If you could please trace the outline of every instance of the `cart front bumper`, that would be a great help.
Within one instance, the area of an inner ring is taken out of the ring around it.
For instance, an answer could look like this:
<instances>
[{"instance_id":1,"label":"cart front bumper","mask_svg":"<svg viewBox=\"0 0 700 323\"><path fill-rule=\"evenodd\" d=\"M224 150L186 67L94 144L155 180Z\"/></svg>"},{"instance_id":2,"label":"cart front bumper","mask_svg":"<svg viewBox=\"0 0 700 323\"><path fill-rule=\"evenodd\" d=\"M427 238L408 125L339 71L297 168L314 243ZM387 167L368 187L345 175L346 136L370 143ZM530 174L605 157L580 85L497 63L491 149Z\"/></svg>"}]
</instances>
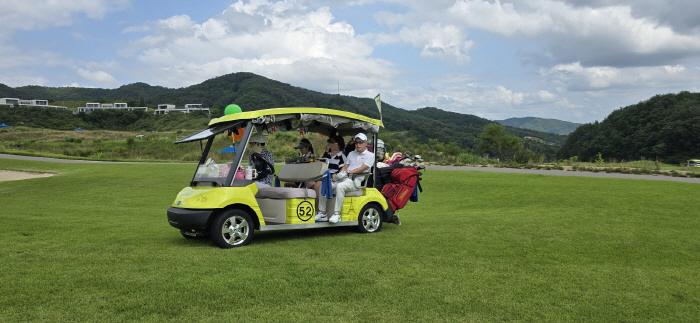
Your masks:
<instances>
[{"instance_id":1,"label":"cart front bumper","mask_svg":"<svg viewBox=\"0 0 700 323\"><path fill-rule=\"evenodd\" d=\"M210 209L186 209L171 207L167 211L168 222L175 228L182 230L204 230L208 229L208 225L210 222L210 218L214 211Z\"/></svg>"}]
</instances>

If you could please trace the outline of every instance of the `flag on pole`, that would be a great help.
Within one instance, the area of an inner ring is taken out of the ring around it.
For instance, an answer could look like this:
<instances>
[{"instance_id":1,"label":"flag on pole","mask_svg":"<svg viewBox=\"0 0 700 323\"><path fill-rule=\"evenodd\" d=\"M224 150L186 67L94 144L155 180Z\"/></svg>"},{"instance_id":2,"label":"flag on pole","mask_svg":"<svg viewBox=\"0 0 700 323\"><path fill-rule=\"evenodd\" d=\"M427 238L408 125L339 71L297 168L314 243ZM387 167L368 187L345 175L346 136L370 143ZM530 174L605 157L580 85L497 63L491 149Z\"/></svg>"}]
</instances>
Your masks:
<instances>
[{"instance_id":1,"label":"flag on pole","mask_svg":"<svg viewBox=\"0 0 700 323\"><path fill-rule=\"evenodd\" d=\"M380 121L382 121L381 103L380 94L378 94L374 99L379 111L380 115ZM383 125L383 122L382 123Z\"/></svg>"}]
</instances>

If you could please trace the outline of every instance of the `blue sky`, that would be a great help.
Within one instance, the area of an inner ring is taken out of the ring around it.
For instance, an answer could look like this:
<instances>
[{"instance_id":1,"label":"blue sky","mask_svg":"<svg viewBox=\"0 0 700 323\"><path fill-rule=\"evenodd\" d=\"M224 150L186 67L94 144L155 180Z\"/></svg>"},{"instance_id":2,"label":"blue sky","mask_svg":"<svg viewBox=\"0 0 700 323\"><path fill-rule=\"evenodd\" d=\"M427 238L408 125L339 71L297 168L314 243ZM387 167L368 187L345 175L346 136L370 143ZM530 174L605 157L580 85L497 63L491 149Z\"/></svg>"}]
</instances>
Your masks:
<instances>
[{"instance_id":1,"label":"blue sky","mask_svg":"<svg viewBox=\"0 0 700 323\"><path fill-rule=\"evenodd\" d=\"M611 111L647 99L656 94L700 90L700 1L620 0L533 0L529 1L457 0L385 0L207 1L49 0L7 0L0 2L0 82L14 87L28 85L114 88L137 81L179 89L220 75L245 71L320 92L337 93L339 82L341 94L370 98L381 92L383 101L410 110L427 106L494 119L531 116L585 123L604 119Z\"/></svg>"}]
</instances>

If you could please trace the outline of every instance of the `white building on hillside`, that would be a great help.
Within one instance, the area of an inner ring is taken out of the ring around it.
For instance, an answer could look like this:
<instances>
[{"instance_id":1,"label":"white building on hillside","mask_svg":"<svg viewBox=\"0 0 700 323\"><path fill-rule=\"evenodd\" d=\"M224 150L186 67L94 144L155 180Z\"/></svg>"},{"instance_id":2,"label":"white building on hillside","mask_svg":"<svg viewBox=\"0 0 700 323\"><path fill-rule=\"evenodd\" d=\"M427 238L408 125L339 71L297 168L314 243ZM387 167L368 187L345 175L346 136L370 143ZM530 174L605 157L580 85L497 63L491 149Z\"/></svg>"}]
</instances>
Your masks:
<instances>
[{"instance_id":1,"label":"white building on hillside","mask_svg":"<svg viewBox=\"0 0 700 323\"><path fill-rule=\"evenodd\" d=\"M54 108L58 109L67 110L67 107L63 106L59 106L49 105L47 100L42 100L38 99L32 100L27 100L16 98L0 98L0 105L11 106L16 104L21 107L39 107Z\"/></svg>"},{"instance_id":2,"label":"white building on hillside","mask_svg":"<svg viewBox=\"0 0 700 323\"><path fill-rule=\"evenodd\" d=\"M170 113L189 113L197 111L201 111L205 113L210 114L210 108L203 108L201 104L185 104L185 108L178 108L174 105L168 104L159 104L156 109L154 113L156 115L162 115Z\"/></svg>"},{"instance_id":3,"label":"white building on hillside","mask_svg":"<svg viewBox=\"0 0 700 323\"><path fill-rule=\"evenodd\" d=\"M105 109L115 109L132 111L133 110L143 110L144 112L148 110L148 107L130 107L125 103L86 103L86 107L78 107L78 112L90 113L96 110Z\"/></svg>"}]
</instances>

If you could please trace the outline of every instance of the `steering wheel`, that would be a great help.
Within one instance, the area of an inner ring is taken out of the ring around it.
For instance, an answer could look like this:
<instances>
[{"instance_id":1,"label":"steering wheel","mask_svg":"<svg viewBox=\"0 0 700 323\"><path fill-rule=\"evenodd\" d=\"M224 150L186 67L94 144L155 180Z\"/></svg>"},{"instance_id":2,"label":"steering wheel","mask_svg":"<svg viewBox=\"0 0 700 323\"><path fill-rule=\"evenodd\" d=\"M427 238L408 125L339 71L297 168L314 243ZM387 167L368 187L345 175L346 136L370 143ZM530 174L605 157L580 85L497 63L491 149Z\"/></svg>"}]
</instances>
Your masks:
<instances>
[{"instance_id":1,"label":"steering wheel","mask_svg":"<svg viewBox=\"0 0 700 323\"><path fill-rule=\"evenodd\" d=\"M268 161L264 159L262 155L258 153L252 153L250 158L257 172L266 176L271 174L275 174L275 168L273 164Z\"/></svg>"}]
</instances>

